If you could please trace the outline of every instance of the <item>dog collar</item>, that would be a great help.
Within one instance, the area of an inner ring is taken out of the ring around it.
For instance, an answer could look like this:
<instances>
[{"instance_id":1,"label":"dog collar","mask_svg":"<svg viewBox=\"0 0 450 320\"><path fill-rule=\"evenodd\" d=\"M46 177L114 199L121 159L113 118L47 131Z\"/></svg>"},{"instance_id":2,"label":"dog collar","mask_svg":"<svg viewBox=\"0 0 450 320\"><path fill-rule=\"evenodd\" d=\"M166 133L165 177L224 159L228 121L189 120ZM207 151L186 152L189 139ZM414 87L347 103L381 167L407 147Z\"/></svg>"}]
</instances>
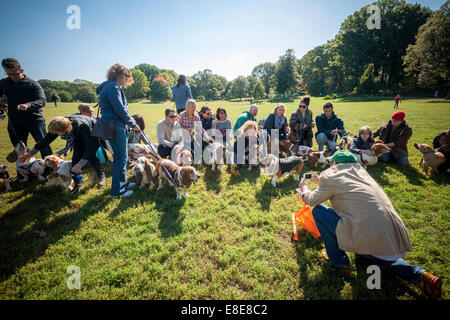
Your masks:
<instances>
[{"instance_id":1,"label":"dog collar","mask_svg":"<svg viewBox=\"0 0 450 320\"><path fill-rule=\"evenodd\" d=\"M177 176L175 180L175 181L179 187L183 188L187 188L181 183L181 168L177 169Z\"/></svg>"}]
</instances>

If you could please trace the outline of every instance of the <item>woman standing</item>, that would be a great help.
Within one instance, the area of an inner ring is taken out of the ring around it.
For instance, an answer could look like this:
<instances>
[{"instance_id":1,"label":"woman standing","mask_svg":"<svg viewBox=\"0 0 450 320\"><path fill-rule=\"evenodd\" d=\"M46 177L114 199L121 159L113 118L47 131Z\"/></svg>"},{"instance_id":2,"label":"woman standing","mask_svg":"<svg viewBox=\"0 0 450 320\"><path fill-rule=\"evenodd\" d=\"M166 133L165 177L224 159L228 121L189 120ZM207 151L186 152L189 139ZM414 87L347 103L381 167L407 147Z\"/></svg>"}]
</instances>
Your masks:
<instances>
[{"instance_id":1,"label":"woman standing","mask_svg":"<svg viewBox=\"0 0 450 320\"><path fill-rule=\"evenodd\" d=\"M179 114L184 111L186 107L186 103L188 99L192 99L191 89L187 83L187 79L185 75L180 75L177 81L177 84L172 87L172 89L173 99L176 105L176 109L178 114Z\"/></svg>"},{"instance_id":2,"label":"woman standing","mask_svg":"<svg viewBox=\"0 0 450 320\"><path fill-rule=\"evenodd\" d=\"M133 78L131 72L125 67L119 64L115 64L109 70L107 74L107 80L101 84L96 88L96 92L99 96L99 105L101 109L101 119L116 120L116 127L113 139L109 141L114 153L113 171L111 195L114 199L120 196L127 197L134 193L128 189L136 184L127 182L126 177L126 167L128 154L127 149L128 134L127 127L133 128L135 131L139 131L139 127L129 113L126 97L121 87L127 87L133 83Z\"/></svg>"},{"instance_id":3,"label":"woman standing","mask_svg":"<svg viewBox=\"0 0 450 320\"><path fill-rule=\"evenodd\" d=\"M308 96L303 96L299 104L299 108L292 114L289 123L291 130L291 135L294 136L299 145L304 145L312 148L313 140L313 133L312 128L316 125L313 121L313 112L309 109L310 97Z\"/></svg>"}]
</instances>

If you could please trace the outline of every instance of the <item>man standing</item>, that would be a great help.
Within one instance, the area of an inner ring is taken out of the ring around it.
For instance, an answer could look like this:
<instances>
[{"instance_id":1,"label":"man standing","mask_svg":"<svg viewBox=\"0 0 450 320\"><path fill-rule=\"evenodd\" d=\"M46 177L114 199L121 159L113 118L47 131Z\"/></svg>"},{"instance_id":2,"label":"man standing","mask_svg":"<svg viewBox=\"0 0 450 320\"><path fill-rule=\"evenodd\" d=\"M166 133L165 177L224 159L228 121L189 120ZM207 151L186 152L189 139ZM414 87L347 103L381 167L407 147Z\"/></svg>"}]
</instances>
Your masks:
<instances>
[{"instance_id":1,"label":"man standing","mask_svg":"<svg viewBox=\"0 0 450 320\"><path fill-rule=\"evenodd\" d=\"M314 208L312 211L315 222L324 242L325 248L321 253L332 262L334 266L343 268L347 276L351 275L350 261L345 251L356 253L358 259L390 271L405 280L420 287L430 298L435 299L441 295L441 280L419 266L410 264L403 259L408 251L412 250L406 227L387 196L377 183L357 161L356 157L348 150L339 150L329 159L331 167L318 175L313 172L311 178L318 186L314 191L310 191L304 178L300 183L299 190L305 203ZM331 202L332 208L322 205L327 199Z\"/></svg>"},{"instance_id":2,"label":"man standing","mask_svg":"<svg viewBox=\"0 0 450 320\"><path fill-rule=\"evenodd\" d=\"M234 133L235 138L236 137L240 128L245 122L250 120L255 122L257 121L256 116L258 113L258 107L256 104L252 104L249 111L244 111L237 119L233 129Z\"/></svg>"},{"instance_id":3,"label":"man standing","mask_svg":"<svg viewBox=\"0 0 450 320\"><path fill-rule=\"evenodd\" d=\"M410 165L408 158L407 144L412 134L412 130L404 119L405 119L405 112L401 110L397 111L391 116L391 120L386 124L382 126L374 133L373 137L378 137L392 150L389 152L379 157L379 161L384 162L389 162L391 158L394 158L399 165L405 167L409 167Z\"/></svg>"},{"instance_id":4,"label":"man standing","mask_svg":"<svg viewBox=\"0 0 450 320\"><path fill-rule=\"evenodd\" d=\"M8 131L11 143L15 146L22 141L27 144L28 135L31 134L36 142L42 141L46 134L46 125L42 110L46 103L44 92L39 83L29 78L23 74L23 70L17 60L12 58L7 58L2 60L2 66L8 77L0 80L0 97L6 94L8 101ZM52 150L48 144L41 149L41 154L42 158L52 154Z\"/></svg>"},{"instance_id":5,"label":"man standing","mask_svg":"<svg viewBox=\"0 0 450 320\"><path fill-rule=\"evenodd\" d=\"M346 139L346 133L343 122L340 117L336 116L333 110L333 106L331 102L326 102L323 107L323 113L318 115L315 122L317 127L316 140L318 144L318 150L322 152L325 144L326 144L328 149L334 148L337 144L337 136L339 135L341 139Z\"/></svg>"},{"instance_id":6,"label":"man standing","mask_svg":"<svg viewBox=\"0 0 450 320\"><path fill-rule=\"evenodd\" d=\"M55 107L55 109L58 105L57 106L58 100L58 96L55 94L53 94L52 97L51 96L53 103L54 101Z\"/></svg>"}]
</instances>

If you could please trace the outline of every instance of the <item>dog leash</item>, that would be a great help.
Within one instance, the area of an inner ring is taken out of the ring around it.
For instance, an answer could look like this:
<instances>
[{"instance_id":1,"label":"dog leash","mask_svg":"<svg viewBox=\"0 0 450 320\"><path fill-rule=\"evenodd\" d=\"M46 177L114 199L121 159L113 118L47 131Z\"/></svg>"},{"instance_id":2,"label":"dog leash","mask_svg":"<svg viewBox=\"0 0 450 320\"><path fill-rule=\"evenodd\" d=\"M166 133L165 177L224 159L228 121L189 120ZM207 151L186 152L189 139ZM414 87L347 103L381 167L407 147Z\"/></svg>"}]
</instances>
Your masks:
<instances>
[{"instance_id":1,"label":"dog leash","mask_svg":"<svg viewBox=\"0 0 450 320\"><path fill-rule=\"evenodd\" d=\"M153 153L155 154L156 158L158 161L162 159L161 158L155 150L152 144L144 132L139 128L140 133L146 145L148 145ZM183 188L184 187L180 185L169 171L165 166L161 164L161 166L163 169L166 175L172 183L173 183L179 186L179 187Z\"/></svg>"},{"instance_id":2,"label":"dog leash","mask_svg":"<svg viewBox=\"0 0 450 320\"><path fill-rule=\"evenodd\" d=\"M25 144L20 138L15 130L11 120L10 119L9 113L6 108L5 111L8 117L8 124L10 127L14 135L19 141L20 143L24 143Z\"/></svg>"}]
</instances>

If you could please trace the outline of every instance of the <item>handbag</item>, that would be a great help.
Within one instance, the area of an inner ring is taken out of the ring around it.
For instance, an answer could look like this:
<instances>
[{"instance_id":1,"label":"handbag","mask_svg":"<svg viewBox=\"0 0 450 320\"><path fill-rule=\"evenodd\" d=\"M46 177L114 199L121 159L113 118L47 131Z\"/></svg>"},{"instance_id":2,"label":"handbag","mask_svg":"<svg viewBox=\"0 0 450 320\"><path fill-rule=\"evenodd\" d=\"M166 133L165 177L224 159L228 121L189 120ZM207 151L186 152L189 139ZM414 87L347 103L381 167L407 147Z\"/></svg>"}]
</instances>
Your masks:
<instances>
[{"instance_id":1,"label":"handbag","mask_svg":"<svg viewBox=\"0 0 450 320\"><path fill-rule=\"evenodd\" d=\"M97 103L97 105L98 109L96 122L92 128L91 131L91 136L94 137L104 140L111 140L114 138L117 122L116 120L98 118L99 116L99 108Z\"/></svg>"}]
</instances>

